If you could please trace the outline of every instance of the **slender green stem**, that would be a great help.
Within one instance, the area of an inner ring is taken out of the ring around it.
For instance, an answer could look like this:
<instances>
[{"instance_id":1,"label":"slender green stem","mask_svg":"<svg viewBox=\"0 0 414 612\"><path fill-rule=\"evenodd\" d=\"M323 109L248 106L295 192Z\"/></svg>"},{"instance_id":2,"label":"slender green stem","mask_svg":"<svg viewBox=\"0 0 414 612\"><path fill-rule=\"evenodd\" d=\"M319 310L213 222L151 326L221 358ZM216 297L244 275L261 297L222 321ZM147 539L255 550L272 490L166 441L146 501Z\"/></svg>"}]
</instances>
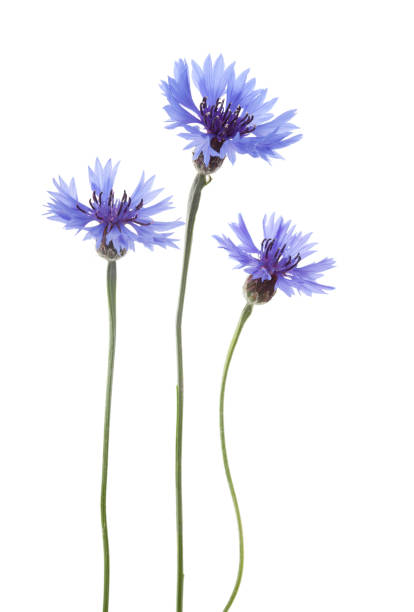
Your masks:
<instances>
[{"instance_id":1,"label":"slender green stem","mask_svg":"<svg viewBox=\"0 0 414 612\"><path fill-rule=\"evenodd\" d=\"M177 395L176 453L175 462L176 497L177 552L177 589L176 608L177 612L183 612L183 590L184 580L183 557L183 515L182 492L182 446L183 424L183 407L184 389L183 366L182 337L182 323L184 302L193 235L194 224L199 205L202 189L212 180L202 174L197 174L193 182L189 196L185 242L179 298L176 319L177 375L178 373Z\"/></svg>"},{"instance_id":2,"label":"slender green stem","mask_svg":"<svg viewBox=\"0 0 414 612\"><path fill-rule=\"evenodd\" d=\"M108 612L109 600L110 562L106 506L107 477L108 473L108 457L111 405L113 375L115 351L116 327L116 261L109 261L107 271L107 289L109 312L109 346L107 380L105 410L105 417L102 468L101 497L100 505L104 556L104 583L103 606L103 612Z\"/></svg>"},{"instance_id":3,"label":"slender green stem","mask_svg":"<svg viewBox=\"0 0 414 612\"><path fill-rule=\"evenodd\" d=\"M220 431L221 445L223 460L226 476L232 499L237 520L239 539L239 564L236 582L230 597L224 609L224 612L228 611L233 603L239 589L243 573L244 559L244 543L241 517L237 498L231 475L226 447L226 443L224 425L224 399L227 376L232 357L240 335L245 323L251 314L253 306L247 303L243 310L229 347L224 366L220 396Z\"/></svg>"}]
</instances>

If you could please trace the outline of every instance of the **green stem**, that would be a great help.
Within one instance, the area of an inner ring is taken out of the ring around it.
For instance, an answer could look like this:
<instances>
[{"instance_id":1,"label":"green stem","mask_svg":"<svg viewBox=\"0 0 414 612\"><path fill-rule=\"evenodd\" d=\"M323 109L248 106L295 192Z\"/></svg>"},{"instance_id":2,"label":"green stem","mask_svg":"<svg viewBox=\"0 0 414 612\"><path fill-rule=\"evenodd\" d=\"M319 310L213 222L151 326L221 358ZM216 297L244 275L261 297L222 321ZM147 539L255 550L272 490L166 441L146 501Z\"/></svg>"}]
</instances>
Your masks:
<instances>
[{"instance_id":1,"label":"green stem","mask_svg":"<svg viewBox=\"0 0 414 612\"><path fill-rule=\"evenodd\" d=\"M103 606L103 612L108 612L109 602L110 557L109 552L109 545L107 524L106 501L108 466L108 457L111 405L113 375L115 351L116 327L116 261L109 261L107 271L107 289L110 325L108 364L106 393L105 412L104 437L102 467L101 498L100 504L104 557L104 583Z\"/></svg>"},{"instance_id":2,"label":"green stem","mask_svg":"<svg viewBox=\"0 0 414 612\"><path fill-rule=\"evenodd\" d=\"M176 436L175 476L176 484L176 514L177 536L177 589L176 608L177 612L183 612L183 585L184 581L183 558L183 515L182 492L182 446L183 424L183 405L184 389L183 366L182 337L182 324L184 301L195 219L199 205L202 189L210 182L204 174L197 174L193 182L189 196L185 242L179 298L176 319L177 373L178 377L177 390L177 413Z\"/></svg>"},{"instance_id":3,"label":"green stem","mask_svg":"<svg viewBox=\"0 0 414 612\"><path fill-rule=\"evenodd\" d=\"M244 545L242 524L240 512L237 498L231 475L226 447L226 443L224 425L224 399L227 376L232 357L240 335L245 323L251 314L253 309L253 305L247 304L243 310L229 347L224 366L220 396L220 431L221 445L223 460L226 476L232 499L237 520L239 540L239 564L236 582L228 602L225 607L223 612L227 612L230 608L235 599L240 586L243 572L244 560Z\"/></svg>"}]
</instances>

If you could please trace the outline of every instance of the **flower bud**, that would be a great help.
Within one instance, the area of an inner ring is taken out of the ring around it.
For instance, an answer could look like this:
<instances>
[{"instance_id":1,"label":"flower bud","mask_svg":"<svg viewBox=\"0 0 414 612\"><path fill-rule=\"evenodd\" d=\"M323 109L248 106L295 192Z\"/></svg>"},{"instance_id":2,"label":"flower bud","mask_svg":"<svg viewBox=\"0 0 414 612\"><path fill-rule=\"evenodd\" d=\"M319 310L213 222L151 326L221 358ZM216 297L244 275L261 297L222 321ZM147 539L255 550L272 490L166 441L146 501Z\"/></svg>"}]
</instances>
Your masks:
<instances>
[{"instance_id":1,"label":"flower bud","mask_svg":"<svg viewBox=\"0 0 414 612\"><path fill-rule=\"evenodd\" d=\"M207 175L211 174L215 172L221 167L223 163L225 158L221 158L220 156L211 156L208 166L205 165L203 152L199 155L195 160L193 156L193 162L199 173ZM211 148L219 153L222 146L223 142L220 142L217 138L213 137L210 142Z\"/></svg>"},{"instance_id":2,"label":"flower bud","mask_svg":"<svg viewBox=\"0 0 414 612\"><path fill-rule=\"evenodd\" d=\"M115 261L119 259L125 255L128 249L122 249L118 252L115 248L112 241L110 241L108 246L104 241L97 249L97 253L101 256L109 261Z\"/></svg>"},{"instance_id":3,"label":"flower bud","mask_svg":"<svg viewBox=\"0 0 414 612\"><path fill-rule=\"evenodd\" d=\"M277 279L276 275L269 280L262 281L260 278L254 278L250 274L243 287L244 294L248 303L254 305L268 303L276 293L275 283L276 284Z\"/></svg>"},{"instance_id":4,"label":"flower bud","mask_svg":"<svg viewBox=\"0 0 414 612\"><path fill-rule=\"evenodd\" d=\"M207 167L204 162L204 157L203 153L199 153L201 154L195 159L193 157L193 163L199 173L206 175L209 175L217 171L222 165L224 161L224 157L223 159L218 156L211 156Z\"/></svg>"}]
</instances>

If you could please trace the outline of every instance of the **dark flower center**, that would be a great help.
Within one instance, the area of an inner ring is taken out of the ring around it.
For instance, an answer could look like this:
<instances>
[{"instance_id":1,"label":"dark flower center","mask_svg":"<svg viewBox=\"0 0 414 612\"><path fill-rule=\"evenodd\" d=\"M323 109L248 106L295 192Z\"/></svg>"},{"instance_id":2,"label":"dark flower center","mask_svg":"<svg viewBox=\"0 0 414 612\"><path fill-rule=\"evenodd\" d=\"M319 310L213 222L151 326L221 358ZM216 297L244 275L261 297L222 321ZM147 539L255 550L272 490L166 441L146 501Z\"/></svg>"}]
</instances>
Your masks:
<instances>
[{"instance_id":1,"label":"dark flower center","mask_svg":"<svg viewBox=\"0 0 414 612\"><path fill-rule=\"evenodd\" d=\"M77 205L78 210L94 219L105 225L105 235L116 226L121 232L121 224L131 223L146 226L151 224L147 222L138 221L139 211L144 205L143 199L135 206L131 206L131 198L127 196L126 191L124 191L123 196L121 200L115 200L114 193L111 189L108 199L103 199L103 191L98 196L94 190L92 196L89 202L90 209L82 205Z\"/></svg>"},{"instance_id":2,"label":"dark flower center","mask_svg":"<svg viewBox=\"0 0 414 612\"><path fill-rule=\"evenodd\" d=\"M219 152L220 148L224 141L233 137L237 134L244 135L252 132L256 129L254 125L250 125L254 118L254 116L247 113L240 117L241 109L239 105L234 111L230 102L226 108L223 98L218 98L215 104L208 106L206 97L204 97L200 105L201 120L208 132L213 135L211 146Z\"/></svg>"},{"instance_id":3,"label":"dark flower center","mask_svg":"<svg viewBox=\"0 0 414 612\"><path fill-rule=\"evenodd\" d=\"M262 259L268 259L272 266L279 266L280 261L281 265L278 268L278 272L283 274L296 267L299 263L301 261L301 257L299 253L293 258L289 255L287 258L281 262L283 255L286 248L286 243L281 248L277 248L275 252L272 252L275 243L274 240L268 238L262 241L261 250L261 255Z\"/></svg>"}]
</instances>

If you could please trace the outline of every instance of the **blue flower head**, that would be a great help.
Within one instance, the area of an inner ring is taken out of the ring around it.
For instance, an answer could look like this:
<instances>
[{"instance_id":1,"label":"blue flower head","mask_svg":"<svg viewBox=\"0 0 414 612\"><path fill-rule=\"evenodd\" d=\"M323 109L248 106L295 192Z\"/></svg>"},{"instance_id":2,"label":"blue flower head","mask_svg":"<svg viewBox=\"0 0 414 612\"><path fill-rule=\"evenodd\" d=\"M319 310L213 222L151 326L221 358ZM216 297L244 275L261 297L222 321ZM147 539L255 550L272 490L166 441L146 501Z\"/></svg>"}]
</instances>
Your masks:
<instances>
[{"instance_id":1,"label":"blue flower head","mask_svg":"<svg viewBox=\"0 0 414 612\"><path fill-rule=\"evenodd\" d=\"M113 186L119 163L113 166L110 159L104 167L97 158L94 169L89 168L89 178L92 193L87 206L78 199L74 178L68 184L60 177L54 180L56 191L50 191L51 201L47 204L49 218L63 223L66 229L85 230L85 239L95 239L98 253L109 260L117 259L122 256L130 249L134 250L136 241L151 249L156 245L163 247L176 247L171 230L182 224L179 220L166 222L154 221L151 216L172 208L171 197L168 197L148 207L148 203L156 198L162 189L151 190L155 177L146 180L143 172L137 187L129 197L125 191L120 199L115 197Z\"/></svg>"},{"instance_id":2,"label":"blue flower head","mask_svg":"<svg viewBox=\"0 0 414 612\"><path fill-rule=\"evenodd\" d=\"M282 157L277 151L299 140L301 135L291 133L298 128L290 122L296 111L288 111L276 117L270 112L277 98L265 102L267 89L255 89L255 79L248 79L249 69L236 76L233 63L226 68L221 54L214 63L209 55L206 59L202 68L193 61L192 79L199 92L196 103L191 91L188 66L184 59L175 62L174 75L161 83L161 88L169 103L164 107L168 114L168 128L181 128L186 130L179 135L189 141L186 148L194 148L194 161L200 172L210 173L220 167L226 155L233 164L237 153L260 157L266 160Z\"/></svg>"},{"instance_id":3,"label":"blue flower head","mask_svg":"<svg viewBox=\"0 0 414 612\"><path fill-rule=\"evenodd\" d=\"M232 240L227 237L214 236L220 247L226 249L231 257L238 262L237 268L244 268L249 275L244 287L246 298L250 304L259 304L269 302L278 288L289 296L293 296L295 288L298 293L309 295L316 293L323 293L334 288L316 282L325 271L335 266L335 260L328 258L303 266L299 266L300 262L314 252L315 243L309 243L311 234L304 234L295 232L295 226L289 221L285 222L281 216L277 220L273 213L269 218L265 216L263 220L263 228L264 236L260 248L256 247L241 215L239 215L238 223L229 224L240 241L240 245L235 245Z\"/></svg>"}]
</instances>

